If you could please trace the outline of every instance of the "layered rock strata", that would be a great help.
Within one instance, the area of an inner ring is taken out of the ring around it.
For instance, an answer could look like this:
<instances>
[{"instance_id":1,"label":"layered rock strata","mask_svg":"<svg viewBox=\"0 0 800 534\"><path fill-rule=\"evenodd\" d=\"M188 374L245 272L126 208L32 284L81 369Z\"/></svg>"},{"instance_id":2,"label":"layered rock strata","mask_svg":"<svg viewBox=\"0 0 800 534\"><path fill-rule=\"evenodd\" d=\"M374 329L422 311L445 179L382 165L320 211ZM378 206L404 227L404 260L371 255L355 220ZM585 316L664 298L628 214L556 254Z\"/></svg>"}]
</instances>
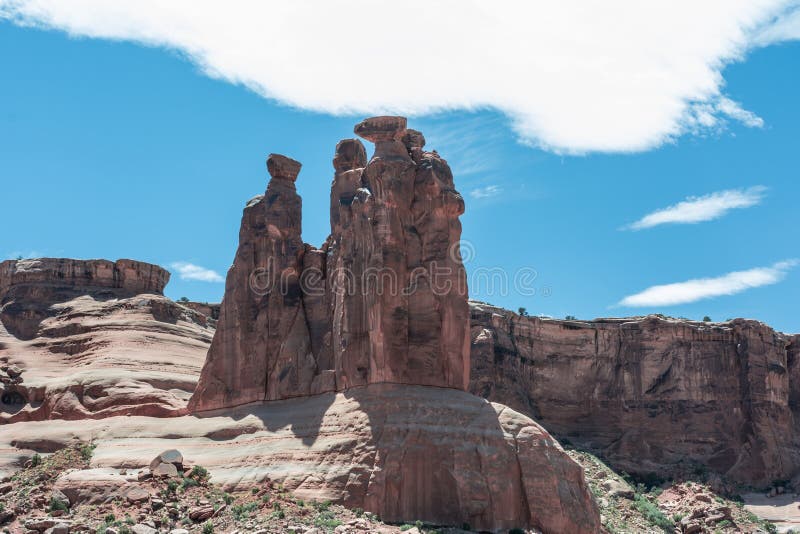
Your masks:
<instances>
[{"instance_id":1,"label":"layered rock strata","mask_svg":"<svg viewBox=\"0 0 800 534\"><path fill-rule=\"evenodd\" d=\"M170 274L156 265L128 260L111 261L102 260L39 259L2 262L0 268L0 423L48 419L82 419L136 414L166 416L182 412L192 391L213 333L213 319L161 296ZM3 367L20 370L21 374L12 380L3 380Z\"/></svg>"},{"instance_id":2,"label":"layered rock strata","mask_svg":"<svg viewBox=\"0 0 800 534\"><path fill-rule=\"evenodd\" d=\"M616 469L643 475L669 476L682 471L710 470L747 484L766 485L775 480L790 479L800 470L800 441L796 430L800 417L800 371L797 336L784 336L760 322L740 319L720 324L673 320L655 316L627 319L599 319L592 321L569 321L524 317L486 304L472 303L472 380L469 391L496 402L501 402L534 418L560 439L600 452Z\"/></svg>"},{"instance_id":3,"label":"layered rock strata","mask_svg":"<svg viewBox=\"0 0 800 534\"><path fill-rule=\"evenodd\" d=\"M81 487L91 488L95 479L100 485L111 471L140 469L165 449L175 448L195 464L209 468L212 482L224 485L228 491L261 488L268 479L308 502L330 500L377 513L384 521L401 523L419 520L436 524L470 525L474 530L500 532L513 528L533 528L546 533L594 534L601 531L598 515L580 469L546 431L526 417L506 407L454 389L406 385L374 384L342 392L271 402L167 420L147 417L115 417L76 424L65 421L7 424L0 433L0 478L11 465L23 463L35 451L52 451L77 439L97 445L91 460L92 471L80 480ZM120 484L126 477L114 474Z\"/></svg>"},{"instance_id":4,"label":"layered rock strata","mask_svg":"<svg viewBox=\"0 0 800 534\"><path fill-rule=\"evenodd\" d=\"M11 334L22 339L31 339L36 336L40 323L48 316L50 308L53 304L64 302L81 295L89 295L104 299L131 297L140 294L152 294L161 295L169 279L169 272L159 266L137 261L124 259L113 262L106 260L86 260L43 258L42 259L10 260L0 263L0 319Z\"/></svg>"}]
</instances>

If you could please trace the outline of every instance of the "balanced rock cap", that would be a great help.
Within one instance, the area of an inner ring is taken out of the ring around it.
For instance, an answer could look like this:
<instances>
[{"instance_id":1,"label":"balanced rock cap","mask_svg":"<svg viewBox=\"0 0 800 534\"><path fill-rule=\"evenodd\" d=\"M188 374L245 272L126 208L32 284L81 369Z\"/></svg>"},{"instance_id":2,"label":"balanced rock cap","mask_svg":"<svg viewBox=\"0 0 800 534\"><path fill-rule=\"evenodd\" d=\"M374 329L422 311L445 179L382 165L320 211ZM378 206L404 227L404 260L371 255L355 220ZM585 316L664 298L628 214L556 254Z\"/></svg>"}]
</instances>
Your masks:
<instances>
[{"instance_id":1,"label":"balanced rock cap","mask_svg":"<svg viewBox=\"0 0 800 534\"><path fill-rule=\"evenodd\" d=\"M292 181L296 180L302 166L302 164L295 160L279 154L270 154L267 159L267 168L269 173L272 178L276 178L287 179Z\"/></svg>"},{"instance_id":2,"label":"balanced rock cap","mask_svg":"<svg viewBox=\"0 0 800 534\"><path fill-rule=\"evenodd\" d=\"M337 145L333 163L334 167L337 172L342 172L365 167L367 162L366 155L366 150L363 144L357 139L343 139Z\"/></svg>"},{"instance_id":3,"label":"balanced rock cap","mask_svg":"<svg viewBox=\"0 0 800 534\"><path fill-rule=\"evenodd\" d=\"M407 121L406 117L396 116L380 116L368 118L364 120L355 126L354 133L359 136L372 142L388 141L399 140L406 131Z\"/></svg>"}]
</instances>

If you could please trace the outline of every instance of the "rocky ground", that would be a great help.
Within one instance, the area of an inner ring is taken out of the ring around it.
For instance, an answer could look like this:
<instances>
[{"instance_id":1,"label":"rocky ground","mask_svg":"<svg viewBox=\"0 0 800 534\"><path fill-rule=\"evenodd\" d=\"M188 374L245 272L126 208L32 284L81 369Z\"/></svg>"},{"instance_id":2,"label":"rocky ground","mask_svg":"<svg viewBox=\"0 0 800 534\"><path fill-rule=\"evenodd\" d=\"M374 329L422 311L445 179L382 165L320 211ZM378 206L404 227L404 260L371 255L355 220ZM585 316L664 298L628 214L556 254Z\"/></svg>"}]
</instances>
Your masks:
<instances>
[{"instance_id":1,"label":"rocky ground","mask_svg":"<svg viewBox=\"0 0 800 534\"><path fill-rule=\"evenodd\" d=\"M323 502L298 500L278 483L268 482L247 492L228 493L210 481L206 469L186 463L174 464L154 460L153 468L120 472L117 477L126 481L124 492L113 491L111 486L100 488L95 482L81 486L81 473L88 470L93 448L84 442L45 456L33 456L24 469L0 483L0 521L3 533L62 534L86 532L102 534L209 533L294 533L299 534L390 533L405 532L409 534L460 533L461 529L441 529L421 524L388 525L369 513ZM165 466L181 467L171 473Z\"/></svg>"},{"instance_id":2,"label":"rocky ground","mask_svg":"<svg viewBox=\"0 0 800 534\"><path fill-rule=\"evenodd\" d=\"M569 455L583 467L588 482L601 510L603 525L609 533L629 533L662 532L691 534L700 533L769 533L778 531L777 527L746 510L744 503L732 487L733 494L715 489L722 483L717 479L709 479L704 473L687 473L693 480L664 482L659 484L634 483L629 477L614 472L598 458L590 453L573 449L568 451Z\"/></svg>"},{"instance_id":3,"label":"rocky ground","mask_svg":"<svg viewBox=\"0 0 800 534\"><path fill-rule=\"evenodd\" d=\"M193 465L176 451L167 451L140 469L120 470L114 474L118 480L104 485L93 472L88 478L81 475L94 471L89 466L95 448L88 443L77 443L48 455L34 455L22 470L0 483L0 521L4 533L61 534L85 532L104 534L209 533L276 533L321 534L366 533L451 534L471 532L466 524L462 530L422 524L386 524L373 514L324 502L300 500L276 482L267 481L249 490L228 493L212 481L203 466ZM777 531L776 527L747 511L739 498L720 495L713 487L719 484L718 480L669 482L656 485L637 484L611 470L598 458L584 451L568 450L569 455L583 467L590 487L601 509L603 525L607 533L768 533Z\"/></svg>"}]
</instances>

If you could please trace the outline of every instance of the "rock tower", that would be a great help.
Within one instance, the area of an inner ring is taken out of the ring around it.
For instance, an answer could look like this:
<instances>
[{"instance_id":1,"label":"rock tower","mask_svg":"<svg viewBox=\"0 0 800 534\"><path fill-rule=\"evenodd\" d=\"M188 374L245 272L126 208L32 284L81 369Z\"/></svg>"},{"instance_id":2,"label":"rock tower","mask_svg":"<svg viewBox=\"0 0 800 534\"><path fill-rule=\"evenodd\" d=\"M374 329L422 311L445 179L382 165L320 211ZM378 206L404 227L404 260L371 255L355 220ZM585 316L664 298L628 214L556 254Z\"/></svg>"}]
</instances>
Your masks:
<instances>
[{"instance_id":1,"label":"rock tower","mask_svg":"<svg viewBox=\"0 0 800 534\"><path fill-rule=\"evenodd\" d=\"M331 234L320 249L302 242L301 200L294 186L302 164L285 156L271 154L266 162L271 179L264 195L252 199L244 210L237 253L228 275L218 327L190 407L191 411L204 411L255 402L310 395L377 383L411 384L466 389L469 381L469 312L465 271L460 259L459 244L464 201L455 188L449 165L436 152L424 151L425 136L407 128L405 117L368 118L355 127L355 133L376 145L371 160L359 139L341 140L336 147L330 209Z\"/></svg>"}]
</instances>

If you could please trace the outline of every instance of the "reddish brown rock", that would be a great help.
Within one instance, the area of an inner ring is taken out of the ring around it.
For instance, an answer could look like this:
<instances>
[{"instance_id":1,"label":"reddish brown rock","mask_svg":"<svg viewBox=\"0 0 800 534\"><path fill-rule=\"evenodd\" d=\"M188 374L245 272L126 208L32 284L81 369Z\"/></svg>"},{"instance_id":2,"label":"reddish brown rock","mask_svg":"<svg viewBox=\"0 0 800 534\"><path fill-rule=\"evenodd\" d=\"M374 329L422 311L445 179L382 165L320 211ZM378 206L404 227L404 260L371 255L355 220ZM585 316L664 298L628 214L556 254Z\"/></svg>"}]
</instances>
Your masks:
<instances>
[{"instance_id":1,"label":"reddish brown rock","mask_svg":"<svg viewBox=\"0 0 800 534\"><path fill-rule=\"evenodd\" d=\"M305 246L301 238L301 201L294 184L301 163L279 155L269 155L267 167L272 176L265 194L250 201L244 211L236 256L227 276L225 294L215 335L196 391L190 403L191 410L202 410L266 400L314 394L311 388L317 365L312 355L300 284Z\"/></svg>"},{"instance_id":2,"label":"reddish brown rock","mask_svg":"<svg viewBox=\"0 0 800 534\"><path fill-rule=\"evenodd\" d=\"M108 487L111 494L121 495L128 486L119 487L120 482L136 476L105 475L110 471L145 465L166 446L176 446L191 462L208 468L213 482L232 492L264 488L268 480L307 502L330 501L376 513L387 522L412 523L416 520L459 527L468 522L475 530L496 532L516 528L536 528L545 533L593 534L601 531L599 516L579 466L572 461L547 431L522 414L459 390L408 385L374 384L341 392L263 403L195 416L188 415L168 420L145 417L116 417L73 424L66 421L6 425L0 433L0 474L16 459L14 446L60 447L72 441L93 439L96 446L91 462L95 469L67 474L72 483L58 485L65 488Z\"/></svg>"},{"instance_id":3,"label":"reddish brown rock","mask_svg":"<svg viewBox=\"0 0 800 534\"><path fill-rule=\"evenodd\" d=\"M422 151L425 139L419 131L407 130L405 117L374 117L355 126L356 134L376 143L374 156L367 162L364 146L356 138L340 141L333 159L335 174L331 189L331 235L320 250L301 242L301 202L293 184L301 165L285 156L271 155L267 165L272 177L265 195L251 201L244 211L238 252L229 273L217 331L189 409L201 411L260 401L294 397L382 382L428 385L465 389L468 382L468 312L466 279L458 250L464 201L455 189L448 164L435 153Z\"/></svg>"},{"instance_id":4,"label":"reddish brown rock","mask_svg":"<svg viewBox=\"0 0 800 534\"><path fill-rule=\"evenodd\" d=\"M617 469L632 473L668 476L700 465L740 482L761 486L777 479L790 479L800 468L800 440L795 426L800 419L800 368L796 337L785 336L758 322L740 319L718 324L682 321L656 317L570 321L521 317L509 311L475 302L472 306L472 392L528 414L559 438L598 451Z\"/></svg>"},{"instance_id":5,"label":"reddish brown rock","mask_svg":"<svg viewBox=\"0 0 800 534\"><path fill-rule=\"evenodd\" d=\"M45 259L2 263L5 273L0 320L0 423L48 419L83 419L136 414L158 416L168 416L184 410L189 396L195 387L198 374L213 333L207 317L159 295L170 274L157 266L131 261ZM23 372L14 379L1 369Z\"/></svg>"},{"instance_id":6,"label":"reddish brown rock","mask_svg":"<svg viewBox=\"0 0 800 534\"><path fill-rule=\"evenodd\" d=\"M170 275L168 271L156 265L125 259L114 262L103 260L85 260L43 258L24 260L10 260L0 263L0 319L11 334L22 339L31 339L37 335L39 326L44 319L50 316L50 308L54 304L68 301L81 295L92 295L99 298L126 298L141 294L152 294L161 295Z\"/></svg>"},{"instance_id":7,"label":"reddish brown rock","mask_svg":"<svg viewBox=\"0 0 800 534\"><path fill-rule=\"evenodd\" d=\"M267 167L272 177L264 196L251 201L244 211L237 254L228 276L218 327L189 410L211 417L248 403L242 410L262 410L261 422L274 429L290 424L303 443L328 442L323 458L302 451L314 475L298 474L301 485L283 484L302 496L306 488L378 514L393 523L418 519L440 524L469 524L485 530L535 526L546 532L598 532L599 516L579 468L542 427L504 406L493 406L463 392L469 381L469 314L465 273L458 250L464 201L455 189L449 165L434 152L423 152L424 136L406 129L405 117L371 117L355 127L356 134L375 143L374 156L366 163L366 152L358 140L344 140L337 145L331 194L331 234L320 250L301 242L300 201L293 185L301 164L282 156L270 156ZM295 445L281 453L274 439L270 446L276 456L260 459L262 467L275 462L296 467ZM332 436L324 436L327 425L347 429L346 444L339 447ZM308 400L296 399L327 391L342 391L359 406L353 413L341 396L317 395ZM282 425L270 422L289 406L291 414ZM257 406L252 403L288 399Z\"/></svg>"}]
</instances>

